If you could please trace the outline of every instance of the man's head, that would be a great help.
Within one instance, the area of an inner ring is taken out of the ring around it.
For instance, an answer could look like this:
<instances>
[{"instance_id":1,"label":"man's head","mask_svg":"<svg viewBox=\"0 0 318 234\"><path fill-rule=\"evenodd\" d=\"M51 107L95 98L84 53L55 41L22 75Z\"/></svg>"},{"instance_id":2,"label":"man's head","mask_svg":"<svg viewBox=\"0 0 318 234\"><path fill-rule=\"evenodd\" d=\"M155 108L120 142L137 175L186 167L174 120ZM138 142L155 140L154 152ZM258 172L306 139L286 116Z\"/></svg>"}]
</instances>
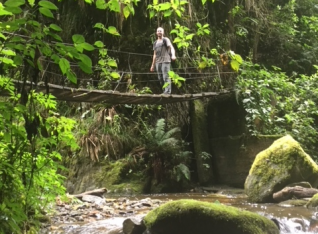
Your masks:
<instances>
[{"instance_id":1,"label":"man's head","mask_svg":"<svg viewBox=\"0 0 318 234\"><path fill-rule=\"evenodd\" d=\"M158 37L158 38L162 38L164 34L164 29L162 27L158 27L156 33Z\"/></svg>"}]
</instances>

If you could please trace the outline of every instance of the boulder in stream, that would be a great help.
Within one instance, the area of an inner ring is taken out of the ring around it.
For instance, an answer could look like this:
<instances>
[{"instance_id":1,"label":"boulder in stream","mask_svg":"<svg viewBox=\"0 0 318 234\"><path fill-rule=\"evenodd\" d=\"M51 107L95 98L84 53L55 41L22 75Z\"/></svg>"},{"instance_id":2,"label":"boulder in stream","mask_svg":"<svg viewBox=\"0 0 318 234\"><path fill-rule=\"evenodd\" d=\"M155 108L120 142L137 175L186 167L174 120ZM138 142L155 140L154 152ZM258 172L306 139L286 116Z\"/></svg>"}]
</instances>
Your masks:
<instances>
[{"instance_id":1,"label":"boulder in stream","mask_svg":"<svg viewBox=\"0 0 318 234\"><path fill-rule=\"evenodd\" d=\"M273 202L273 194L279 191L289 184L303 181L307 181L314 186L316 186L318 181L318 167L317 165L308 154L306 154L298 142L294 140L291 136L287 135L277 140L268 148L257 155L246 179L245 184L245 192L251 202L263 203L264 202Z\"/></svg>"},{"instance_id":2,"label":"boulder in stream","mask_svg":"<svg viewBox=\"0 0 318 234\"><path fill-rule=\"evenodd\" d=\"M237 208L214 203L210 203L187 199L182 199L175 201L171 201L151 211L145 216L143 221L147 229L146 233L157 234L194 234L192 233L209 234L211 233L216 234L232 233L239 234L278 234L279 230L274 222L260 215L248 211L244 211Z\"/></svg>"},{"instance_id":3,"label":"boulder in stream","mask_svg":"<svg viewBox=\"0 0 318 234\"><path fill-rule=\"evenodd\" d=\"M310 199L306 205L307 208L314 208L318 207L318 193L316 194Z\"/></svg>"}]
</instances>

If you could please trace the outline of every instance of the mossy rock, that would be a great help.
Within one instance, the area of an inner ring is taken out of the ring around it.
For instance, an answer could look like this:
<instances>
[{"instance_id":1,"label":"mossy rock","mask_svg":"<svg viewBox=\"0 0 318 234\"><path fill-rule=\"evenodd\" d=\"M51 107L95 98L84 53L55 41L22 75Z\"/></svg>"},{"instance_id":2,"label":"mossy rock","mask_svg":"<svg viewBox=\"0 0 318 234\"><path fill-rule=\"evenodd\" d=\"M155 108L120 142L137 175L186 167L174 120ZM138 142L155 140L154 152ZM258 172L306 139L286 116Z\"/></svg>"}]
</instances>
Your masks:
<instances>
[{"instance_id":1,"label":"mossy rock","mask_svg":"<svg viewBox=\"0 0 318 234\"><path fill-rule=\"evenodd\" d=\"M290 199L292 200L287 200L279 203L278 205L282 207L291 207L304 206L306 205L308 201L300 199Z\"/></svg>"},{"instance_id":2,"label":"mossy rock","mask_svg":"<svg viewBox=\"0 0 318 234\"><path fill-rule=\"evenodd\" d=\"M96 174L96 179L100 187L104 187L108 189L108 193L129 195L134 194L140 194L143 192L143 188L144 184L143 183L145 175L136 171L129 172L129 169L125 160L116 160L118 161L104 163L100 168Z\"/></svg>"},{"instance_id":3,"label":"mossy rock","mask_svg":"<svg viewBox=\"0 0 318 234\"><path fill-rule=\"evenodd\" d=\"M146 227L151 234L191 234L195 233L206 234L222 234L226 233L245 234L278 234L279 230L274 222L260 215L248 211L244 211L236 208L219 204L198 201L186 199L180 199L182 200L172 201L167 203L151 211L145 216L143 221Z\"/></svg>"},{"instance_id":4,"label":"mossy rock","mask_svg":"<svg viewBox=\"0 0 318 234\"><path fill-rule=\"evenodd\" d=\"M315 194L308 202L306 205L307 208L314 208L318 207L318 194Z\"/></svg>"},{"instance_id":5,"label":"mossy rock","mask_svg":"<svg viewBox=\"0 0 318 234\"><path fill-rule=\"evenodd\" d=\"M294 140L291 136L287 135L277 140L268 148L257 155L246 179L245 184L245 191L250 201L259 203L266 202L272 202L274 193L279 191L288 185L292 183L307 181L314 186L317 186L318 172L318 166L309 155L305 153L298 142Z\"/></svg>"}]
</instances>

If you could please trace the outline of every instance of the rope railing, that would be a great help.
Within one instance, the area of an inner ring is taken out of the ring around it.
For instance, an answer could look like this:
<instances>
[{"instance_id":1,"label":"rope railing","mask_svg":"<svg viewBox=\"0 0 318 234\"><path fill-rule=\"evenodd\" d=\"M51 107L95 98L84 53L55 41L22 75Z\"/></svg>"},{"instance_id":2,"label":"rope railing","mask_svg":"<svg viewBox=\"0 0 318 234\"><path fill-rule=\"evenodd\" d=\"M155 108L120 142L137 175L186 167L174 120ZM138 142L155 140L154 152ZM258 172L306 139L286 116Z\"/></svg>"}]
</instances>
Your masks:
<instances>
[{"instance_id":1,"label":"rope railing","mask_svg":"<svg viewBox=\"0 0 318 234\"><path fill-rule=\"evenodd\" d=\"M138 71L131 69L130 62L126 66L130 70L118 69L109 69L108 72L118 72L121 79L115 80L104 78L98 72L99 66L92 66L93 74L86 74L81 71L79 65L75 62L70 61L70 65L76 74L77 78L80 82L87 82L91 84L95 84L101 82L107 82L111 85L116 86L115 89L122 85L127 87L129 85L136 85L140 88L144 87L144 84L148 84L159 83L156 72L150 72L148 68L144 67ZM232 88L234 85L236 73L229 71L220 71L218 63L213 67L201 70L196 67L175 67L174 63L172 63L171 68L176 74L185 79L183 90L190 90L192 84L198 81L202 83L207 82L202 87L209 91L218 91L227 88ZM57 76L62 78L59 84L65 85L66 77L60 73L54 72L54 70L59 70L59 69L55 62L44 57L40 60L47 63L46 69L43 70L41 76L43 81L44 78L55 79L55 81ZM117 54L123 54L127 55L128 62L132 57L137 56L152 57L153 54L138 53L130 51L124 51L105 48L110 52ZM1 32L7 35L18 36L30 40L34 38L17 33ZM74 44L57 42L53 41L54 42L44 42L50 45L62 44L68 46L72 46ZM177 57L178 60L191 60L191 58ZM219 62L219 59L211 59L215 62ZM56 65L56 67L51 68L51 64ZM148 71L141 71L146 69ZM82 84L85 88L85 84Z\"/></svg>"}]
</instances>

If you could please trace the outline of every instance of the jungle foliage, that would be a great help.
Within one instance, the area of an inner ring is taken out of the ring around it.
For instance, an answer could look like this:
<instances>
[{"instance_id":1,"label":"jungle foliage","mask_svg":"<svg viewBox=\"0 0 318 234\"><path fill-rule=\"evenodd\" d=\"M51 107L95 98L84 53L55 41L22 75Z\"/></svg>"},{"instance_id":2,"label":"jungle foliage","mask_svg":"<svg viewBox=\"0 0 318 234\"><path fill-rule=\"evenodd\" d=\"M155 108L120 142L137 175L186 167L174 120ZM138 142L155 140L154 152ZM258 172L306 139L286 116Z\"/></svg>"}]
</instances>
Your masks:
<instances>
[{"instance_id":1,"label":"jungle foliage","mask_svg":"<svg viewBox=\"0 0 318 234\"><path fill-rule=\"evenodd\" d=\"M177 50L177 60L170 75L179 92L217 91L232 88L235 81L239 104L243 105L247 113L246 117L248 132L252 135L289 133L302 143L311 154L315 156L317 141L317 71L313 64L317 64L318 33L317 0L262 0L258 1L246 0L172 0L168 1L158 0L108 0L49 1L45 0L7 0L0 4L0 82L1 92L9 96L0 100L1 117L0 126L0 231L17 233L30 230L35 224L35 218L58 193L63 193L62 177L56 174L62 154L71 154L77 146L72 133L74 121L59 115L55 99L48 93L36 93L25 88L26 82L32 82L32 90L40 82L96 89L117 89L124 92L151 93L156 90L156 83L150 83L152 75L147 74L151 62L152 44L156 27L163 26L167 35L171 38ZM129 112L129 116L138 116L133 121L117 113L113 107L94 108L91 126L80 129L77 125L82 152L86 152L93 161L109 158L116 160L119 154L123 157L135 147L147 144L149 164L163 164L153 174L157 179L163 175L160 171L166 168L176 180L189 179L186 150L176 144L175 126L156 119L163 117L160 106L125 106L123 112ZM185 111L179 107L180 114L170 122L179 123ZM21 81L20 89L14 89L11 79ZM161 115L155 117L152 113L158 111ZM176 150L186 153L178 156ZM133 136L143 136L137 141Z\"/></svg>"}]
</instances>

